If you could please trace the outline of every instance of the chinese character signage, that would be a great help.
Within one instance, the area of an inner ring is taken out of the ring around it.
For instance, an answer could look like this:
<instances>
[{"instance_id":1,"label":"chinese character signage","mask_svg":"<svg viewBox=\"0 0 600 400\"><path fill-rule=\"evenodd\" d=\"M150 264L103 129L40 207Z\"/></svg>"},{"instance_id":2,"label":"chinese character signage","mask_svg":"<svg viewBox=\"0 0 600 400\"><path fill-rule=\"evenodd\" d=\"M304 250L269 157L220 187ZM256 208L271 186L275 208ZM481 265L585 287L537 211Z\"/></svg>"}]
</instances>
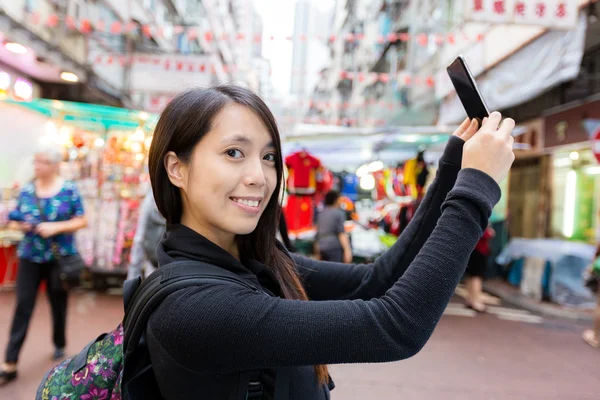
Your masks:
<instances>
[{"instance_id":1,"label":"chinese character signage","mask_svg":"<svg viewBox=\"0 0 600 400\"><path fill-rule=\"evenodd\" d=\"M570 29L576 27L579 8L579 0L463 0L467 2L467 19L473 21L481 22L502 23L529 24L558 29Z\"/></svg>"}]
</instances>

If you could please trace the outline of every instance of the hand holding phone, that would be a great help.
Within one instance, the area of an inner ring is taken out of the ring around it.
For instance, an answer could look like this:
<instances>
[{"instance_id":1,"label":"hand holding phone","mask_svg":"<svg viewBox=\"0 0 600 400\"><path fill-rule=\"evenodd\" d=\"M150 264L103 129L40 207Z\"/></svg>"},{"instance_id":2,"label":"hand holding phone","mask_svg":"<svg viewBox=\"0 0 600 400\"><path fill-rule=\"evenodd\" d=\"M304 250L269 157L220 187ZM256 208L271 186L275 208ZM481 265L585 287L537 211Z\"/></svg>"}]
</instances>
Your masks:
<instances>
[{"instance_id":1,"label":"hand holding phone","mask_svg":"<svg viewBox=\"0 0 600 400\"><path fill-rule=\"evenodd\" d=\"M459 98L466 112L469 119L476 119L480 128L484 118L489 118L490 114L489 110L476 84L476 82L463 56L459 55L447 68L448 74ZM512 148L519 149L530 149L529 145L525 143L514 143Z\"/></svg>"},{"instance_id":2,"label":"hand holding phone","mask_svg":"<svg viewBox=\"0 0 600 400\"><path fill-rule=\"evenodd\" d=\"M490 113L479 91L475 81L469 69L463 56L459 55L446 69L459 98L469 118L478 120L480 126L484 118L489 117Z\"/></svg>"}]
</instances>

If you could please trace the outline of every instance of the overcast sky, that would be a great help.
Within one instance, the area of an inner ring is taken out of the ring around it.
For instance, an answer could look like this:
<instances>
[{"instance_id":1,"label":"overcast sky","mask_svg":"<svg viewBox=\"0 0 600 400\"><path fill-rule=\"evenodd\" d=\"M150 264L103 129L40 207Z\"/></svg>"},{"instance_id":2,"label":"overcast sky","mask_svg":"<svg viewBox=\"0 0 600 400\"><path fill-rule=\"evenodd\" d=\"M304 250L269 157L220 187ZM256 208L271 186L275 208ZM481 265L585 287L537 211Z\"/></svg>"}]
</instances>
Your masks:
<instances>
[{"instance_id":1,"label":"overcast sky","mask_svg":"<svg viewBox=\"0 0 600 400\"><path fill-rule=\"evenodd\" d=\"M289 94L290 86L293 43L284 39L288 36L292 36L294 28L294 16L296 0L253 0L257 12L262 16L263 22L263 56L271 62L272 74L272 81L276 90L285 95ZM332 8L336 0L311 0L316 6L322 9ZM274 36L276 40L271 41L269 36Z\"/></svg>"}]
</instances>

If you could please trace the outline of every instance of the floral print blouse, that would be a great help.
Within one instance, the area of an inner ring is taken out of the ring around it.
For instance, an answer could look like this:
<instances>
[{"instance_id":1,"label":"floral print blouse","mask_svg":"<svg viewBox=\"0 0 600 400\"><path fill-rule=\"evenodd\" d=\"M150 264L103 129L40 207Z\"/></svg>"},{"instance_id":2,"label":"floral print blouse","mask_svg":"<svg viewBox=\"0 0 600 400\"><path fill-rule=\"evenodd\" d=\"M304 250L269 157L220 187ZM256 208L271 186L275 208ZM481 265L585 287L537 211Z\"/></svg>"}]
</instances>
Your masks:
<instances>
[{"instance_id":1,"label":"floral print blouse","mask_svg":"<svg viewBox=\"0 0 600 400\"><path fill-rule=\"evenodd\" d=\"M35 226L42 222L66 221L84 215L84 210L81 197L75 183L66 180L60 191L54 196L47 198L40 198L40 204L44 211L45 218L42 219L35 194L35 183L29 183L24 186L19 196L16 209L10 214L9 218L18 221L27 222ZM53 261L55 257L52 249L53 245L61 256L73 255L77 253L74 234L70 233L61 234L45 239L33 232L27 232L18 247L18 257L37 263L43 263Z\"/></svg>"}]
</instances>

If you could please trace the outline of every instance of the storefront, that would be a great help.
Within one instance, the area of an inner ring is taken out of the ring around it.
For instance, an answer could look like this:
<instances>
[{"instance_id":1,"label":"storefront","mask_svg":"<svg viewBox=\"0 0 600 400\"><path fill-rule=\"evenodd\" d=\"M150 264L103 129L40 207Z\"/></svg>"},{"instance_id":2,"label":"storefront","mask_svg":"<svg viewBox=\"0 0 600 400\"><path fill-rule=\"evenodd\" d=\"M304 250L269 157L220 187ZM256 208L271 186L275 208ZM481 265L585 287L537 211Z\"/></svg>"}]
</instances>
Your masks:
<instances>
[{"instance_id":1,"label":"storefront","mask_svg":"<svg viewBox=\"0 0 600 400\"><path fill-rule=\"evenodd\" d=\"M545 150L552 155L552 170L551 174L552 188L551 222L550 231L551 236L592 243L597 242L596 231L598 225L598 194L600 190L600 167L592 150L591 127L600 122L600 99L590 99L582 104L571 107L564 107L548 114L545 120Z\"/></svg>"},{"instance_id":2,"label":"storefront","mask_svg":"<svg viewBox=\"0 0 600 400\"><path fill-rule=\"evenodd\" d=\"M535 238L548 236L550 200L550 169L551 161L550 156L543 154L544 119L539 118L519 124L524 127L525 132L516 138L515 142L530 145L530 150L517 150L515 162L511 168L508 184L508 209L507 216L509 233L511 237Z\"/></svg>"}]
</instances>

